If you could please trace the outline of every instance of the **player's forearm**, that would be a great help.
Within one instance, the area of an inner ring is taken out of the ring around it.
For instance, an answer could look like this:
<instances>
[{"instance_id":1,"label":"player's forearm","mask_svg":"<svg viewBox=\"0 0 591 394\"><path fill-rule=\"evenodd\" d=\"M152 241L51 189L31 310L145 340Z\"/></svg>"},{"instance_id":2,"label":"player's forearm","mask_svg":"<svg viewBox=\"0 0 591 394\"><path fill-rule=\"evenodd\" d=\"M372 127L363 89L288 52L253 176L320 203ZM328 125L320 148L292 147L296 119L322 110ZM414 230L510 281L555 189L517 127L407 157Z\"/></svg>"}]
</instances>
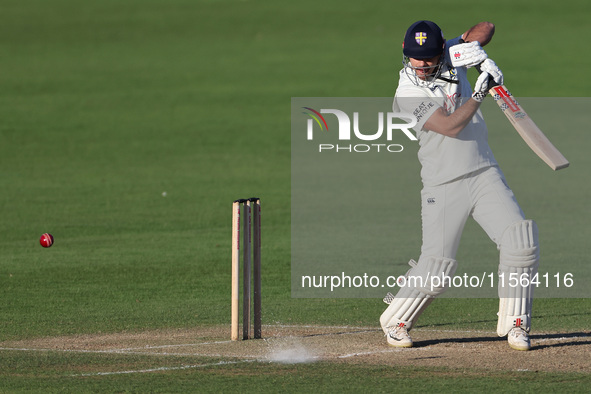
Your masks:
<instances>
[{"instance_id":1,"label":"player's forearm","mask_svg":"<svg viewBox=\"0 0 591 394\"><path fill-rule=\"evenodd\" d=\"M457 137L470 121L477 111L480 105L480 103L473 99L469 99L451 114L446 114L444 110L440 108L428 119L424 126L424 128L452 138Z\"/></svg>"},{"instance_id":2,"label":"player's forearm","mask_svg":"<svg viewBox=\"0 0 591 394\"><path fill-rule=\"evenodd\" d=\"M489 43L494 35L495 29L495 24L488 22L481 22L471 28L462 35L462 39L467 42L478 41L482 47Z\"/></svg>"}]
</instances>

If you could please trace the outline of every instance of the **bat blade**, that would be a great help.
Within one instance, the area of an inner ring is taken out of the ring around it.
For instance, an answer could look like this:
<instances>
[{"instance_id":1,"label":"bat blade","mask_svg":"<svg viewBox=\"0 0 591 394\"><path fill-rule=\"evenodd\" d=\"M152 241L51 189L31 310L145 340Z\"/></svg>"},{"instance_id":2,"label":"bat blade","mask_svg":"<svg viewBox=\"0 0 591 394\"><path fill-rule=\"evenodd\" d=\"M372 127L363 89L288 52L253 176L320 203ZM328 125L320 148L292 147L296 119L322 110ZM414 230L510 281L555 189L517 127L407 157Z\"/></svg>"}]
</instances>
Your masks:
<instances>
[{"instance_id":1,"label":"bat blade","mask_svg":"<svg viewBox=\"0 0 591 394\"><path fill-rule=\"evenodd\" d=\"M512 124L521 137L536 154L547 164L554 170L559 170L568 167L570 163L552 143L548 139L544 134L515 99L504 85L501 85L490 88L490 93L495 101Z\"/></svg>"}]
</instances>

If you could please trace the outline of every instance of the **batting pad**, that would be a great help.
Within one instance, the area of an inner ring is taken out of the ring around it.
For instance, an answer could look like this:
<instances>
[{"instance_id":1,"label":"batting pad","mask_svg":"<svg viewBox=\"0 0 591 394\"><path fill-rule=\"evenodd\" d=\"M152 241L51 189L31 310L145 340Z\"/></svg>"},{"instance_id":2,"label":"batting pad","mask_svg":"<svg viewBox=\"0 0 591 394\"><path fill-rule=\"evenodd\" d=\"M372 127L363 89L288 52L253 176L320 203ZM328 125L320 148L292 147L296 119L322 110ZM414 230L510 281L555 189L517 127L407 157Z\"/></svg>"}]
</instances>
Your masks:
<instances>
[{"instance_id":1,"label":"batting pad","mask_svg":"<svg viewBox=\"0 0 591 394\"><path fill-rule=\"evenodd\" d=\"M531 283L538 269L539 261L538 228L533 220L524 220L512 224L504 232L500 246L500 256L498 292L500 300L499 307L497 332L499 336L505 336L514 327L520 327L529 333L531 322L531 315L534 287Z\"/></svg>"},{"instance_id":2,"label":"batting pad","mask_svg":"<svg viewBox=\"0 0 591 394\"><path fill-rule=\"evenodd\" d=\"M389 305L380 318L380 323L385 333L388 333L388 328L398 326L403 326L409 331L420 315L433 300L437 296L441 294L446 290L457 267L457 262L453 259L430 257L420 259L416 265L413 265L414 261L410 260L412 268L406 274L404 283L399 282L400 289L394 298L390 301ZM445 281L446 277L451 279Z\"/></svg>"}]
</instances>

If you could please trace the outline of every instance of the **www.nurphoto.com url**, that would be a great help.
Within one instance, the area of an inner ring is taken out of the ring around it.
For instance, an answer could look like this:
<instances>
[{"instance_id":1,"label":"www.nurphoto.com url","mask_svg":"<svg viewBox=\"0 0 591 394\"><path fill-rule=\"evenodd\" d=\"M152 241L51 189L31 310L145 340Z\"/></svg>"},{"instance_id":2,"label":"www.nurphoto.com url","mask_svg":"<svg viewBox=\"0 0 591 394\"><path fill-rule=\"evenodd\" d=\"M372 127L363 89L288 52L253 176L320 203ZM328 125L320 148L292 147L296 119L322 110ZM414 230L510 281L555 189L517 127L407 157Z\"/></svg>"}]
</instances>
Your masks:
<instances>
[{"instance_id":1,"label":"www.nurphoto.com url","mask_svg":"<svg viewBox=\"0 0 591 394\"><path fill-rule=\"evenodd\" d=\"M334 289L353 288L388 288L403 287L426 288L431 290L443 287L464 288L477 288L501 286L514 287L527 287L531 286L543 288L560 287L571 288L574 284L573 273L537 273L533 275L526 273L482 273L482 275L470 275L466 273L462 275L450 276L442 274L434 276L428 275L424 278L420 276L389 276L383 280L378 276L365 274L361 275L347 275L343 271L340 275L302 275L301 280L301 288L330 288L331 293Z\"/></svg>"}]
</instances>

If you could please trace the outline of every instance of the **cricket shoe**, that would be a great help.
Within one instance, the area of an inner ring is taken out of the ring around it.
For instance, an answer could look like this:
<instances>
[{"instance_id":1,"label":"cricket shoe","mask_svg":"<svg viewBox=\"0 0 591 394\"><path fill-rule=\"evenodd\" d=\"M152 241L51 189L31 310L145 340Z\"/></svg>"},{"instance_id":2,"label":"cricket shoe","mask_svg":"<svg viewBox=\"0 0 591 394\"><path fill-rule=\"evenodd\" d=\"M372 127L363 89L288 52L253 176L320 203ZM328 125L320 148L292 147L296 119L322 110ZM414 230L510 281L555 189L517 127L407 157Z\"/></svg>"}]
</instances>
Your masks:
<instances>
[{"instance_id":1,"label":"cricket shoe","mask_svg":"<svg viewBox=\"0 0 591 394\"><path fill-rule=\"evenodd\" d=\"M386 336L388 344L393 347L408 348L412 347L413 342L406 328L402 326L398 326L394 327L389 327Z\"/></svg>"},{"instance_id":2,"label":"cricket shoe","mask_svg":"<svg viewBox=\"0 0 591 394\"><path fill-rule=\"evenodd\" d=\"M509 331L508 336L508 340L509 346L513 349L523 351L527 351L531 349L531 345L529 337L526 331L519 327L514 327Z\"/></svg>"}]
</instances>

